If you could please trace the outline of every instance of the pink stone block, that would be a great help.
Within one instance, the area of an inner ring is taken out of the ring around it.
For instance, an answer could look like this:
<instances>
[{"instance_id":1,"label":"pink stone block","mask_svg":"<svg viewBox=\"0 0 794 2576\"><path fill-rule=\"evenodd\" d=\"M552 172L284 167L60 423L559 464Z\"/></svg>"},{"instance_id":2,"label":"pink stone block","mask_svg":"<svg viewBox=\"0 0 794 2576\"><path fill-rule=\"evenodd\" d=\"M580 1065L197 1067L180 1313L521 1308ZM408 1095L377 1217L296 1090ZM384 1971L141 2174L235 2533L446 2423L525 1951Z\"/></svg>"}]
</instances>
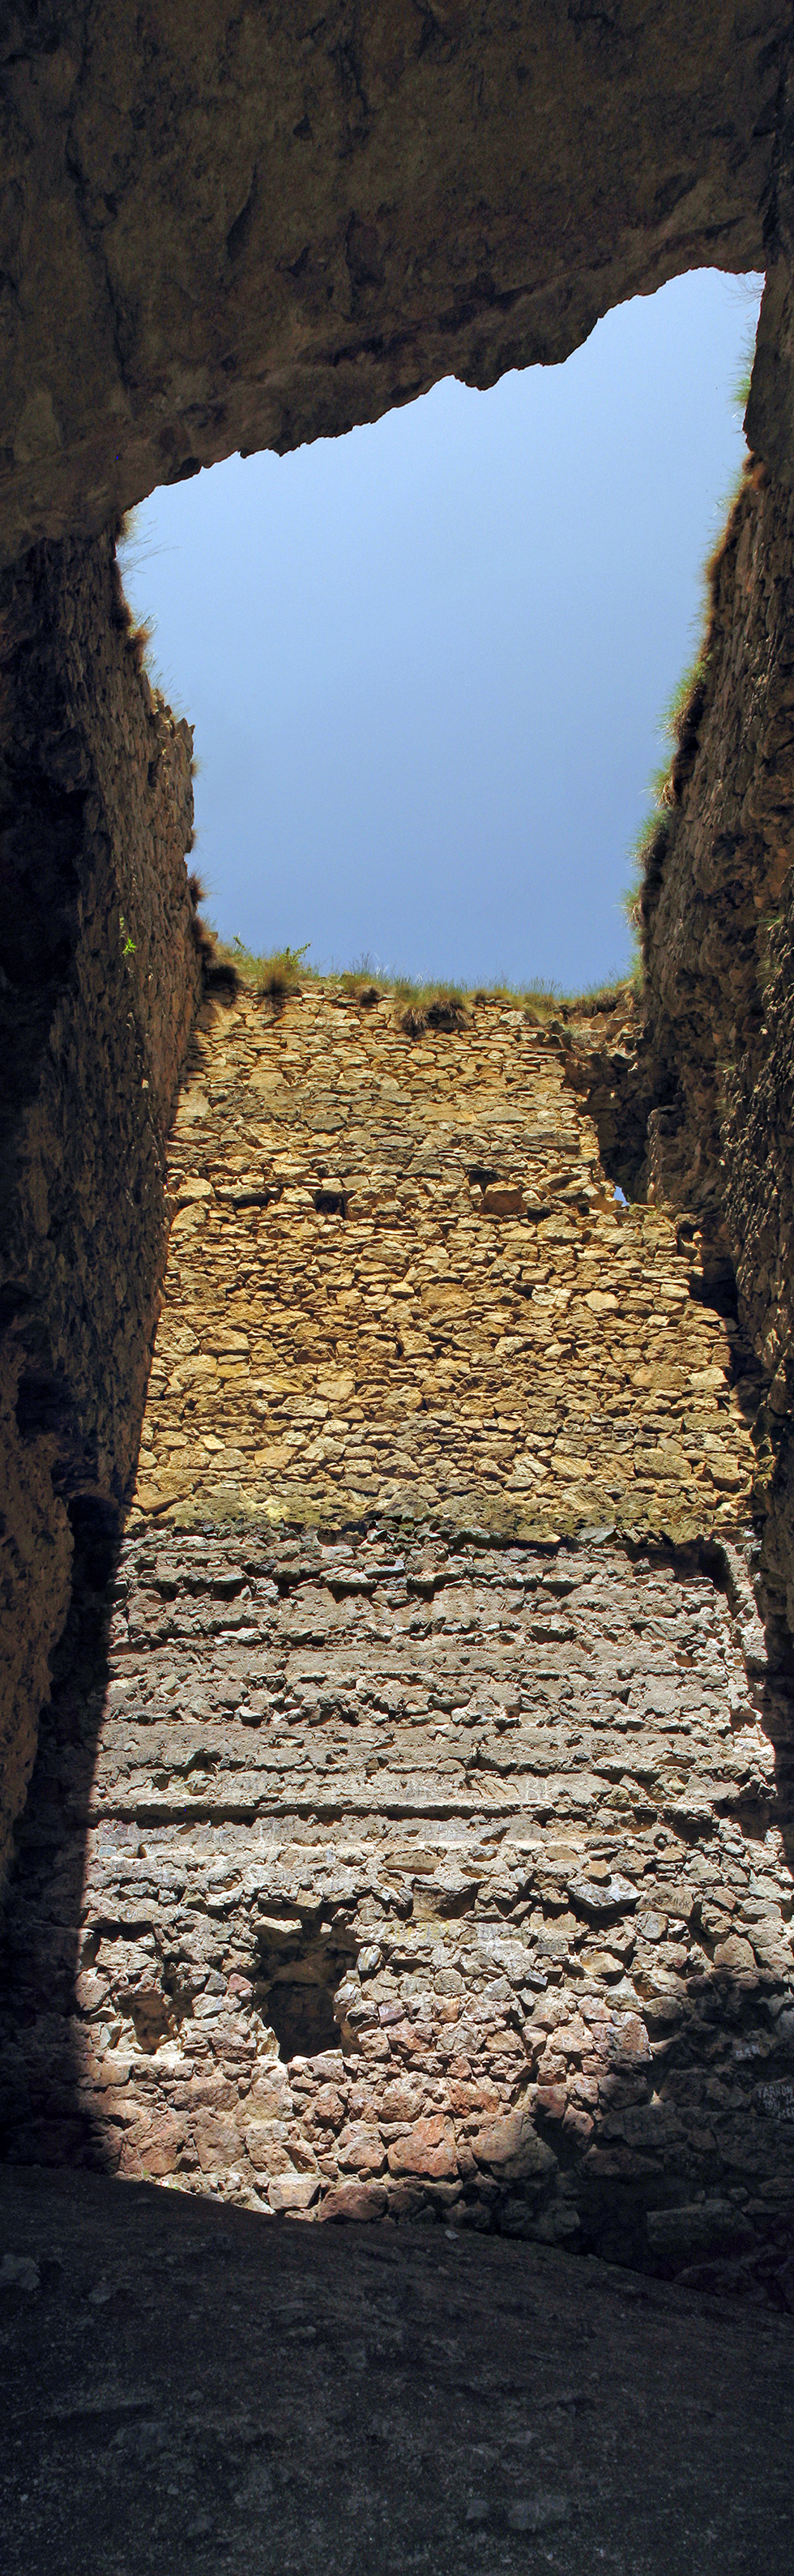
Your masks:
<instances>
[{"instance_id":1,"label":"pink stone block","mask_svg":"<svg viewBox=\"0 0 794 2576\"><path fill-rule=\"evenodd\" d=\"M451 2120L439 2113L419 2120L405 2136L393 2142L388 2151L389 2168L393 2174L413 2174L434 2178L451 2177L458 2171L454 2128Z\"/></svg>"}]
</instances>

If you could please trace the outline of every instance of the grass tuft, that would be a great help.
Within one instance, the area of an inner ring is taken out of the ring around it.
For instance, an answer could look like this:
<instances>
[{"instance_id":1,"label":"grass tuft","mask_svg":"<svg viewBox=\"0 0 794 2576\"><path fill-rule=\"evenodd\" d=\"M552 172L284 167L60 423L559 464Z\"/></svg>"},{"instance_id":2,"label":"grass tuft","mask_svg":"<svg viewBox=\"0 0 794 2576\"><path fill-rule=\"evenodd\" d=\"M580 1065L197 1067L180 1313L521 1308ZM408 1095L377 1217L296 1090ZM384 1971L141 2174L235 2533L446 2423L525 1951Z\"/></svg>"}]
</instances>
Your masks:
<instances>
[{"instance_id":1,"label":"grass tuft","mask_svg":"<svg viewBox=\"0 0 794 2576\"><path fill-rule=\"evenodd\" d=\"M305 964L309 943L298 949L287 948L261 956L250 950L236 936L230 947L218 943L218 957L235 968L239 984L255 984L259 1000L269 1000L275 1007L282 1007L287 1000L300 992L305 981L318 981L317 970Z\"/></svg>"},{"instance_id":2,"label":"grass tuft","mask_svg":"<svg viewBox=\"0 0 794 2576\"><path fill-rule=\"evenodd\" d=\"M750 325L747 331L739 362L739 371L731 392L731 402L744 415L749 397L757 340L757 330Z\"/></svg>"},{"instance_id":3,"label":"grass tuft","mask_svg":"<svg viewBox=\"0 0 794 2576\"><path fill-rule=\"evenodd\" d=\"M417 1038L429 1031L453 1031L464 1027L466 1016L463 993L457 987L431 984L417 988L405 987L401 979L394 984L393 991L399 1005L400 1024L408 1037Z\"/></svg>"},{"instance_id":4,"label":"grass tuft","mask_svg":"<svg viewBox=\"0 0 794 2576\"><path fill-rule=\"evenodd\" d=\"M338 973L338 981L346 997L364 1007L371 1007L382 998L382 981L374 962L368 952L364 952L353 966Z\"/></svg>"},{"instance_id":5,"label":"grass tuft","mask_svg":"<svg viewBox=\"0 0 794 2576\"><path fill-rule=\"evenodd\" d=\"M541 1028L561 1019L629 1009L637 986L633 974L612 976L580 992L567 991L541 980L530 987L514 985L505 979L467 989L446 979L415 979L394 973L372 975L372 960L366 955L348 969L335 968L327 974L306 963L306 948L257 955L236 938L229 948L218 942L216 953L219 965L226 961L235 968L241 988L255 989L258 998L269 999L277 1009L308 986L321 985L364 1010L379 1004L390 1005L399 1026L413 1040L431 1032L455 1032L471 1025L479 1008L496 1005L523 1014L528 1023Z\"/></svg>"},{"instance_id":6,"label":"grass tuft","mask_svg":"<svg viewBox=\"0 0 794 2576\"><path fill-rule=\"evenodd\" d=\"M266 963L265 971L258 985L259 998L281 1007L288 998L299 992L301 985L301 961L305 953L304 949L293 951L288 948L273 955Z\"/></svg>"},{"instance_id":7,"label":"grass tuft","mask_svg":"<svg viewBox=\"0 0 794 2576\"><path fill-rule=\"evenodd\" d=\"M641 943L658 900L673 820L695 762L708 691L714 612L710 596L704 641L696 659L685 669L661 716L660 729L672 746L672 755L652 773L650 788L652 801L629 851L632 874L623 899L623 908L633 934L634 952L631 973L636 991L642 990L644 975ZM706 576L713 591L711 566Z\"/></svg>"}]
</instances>

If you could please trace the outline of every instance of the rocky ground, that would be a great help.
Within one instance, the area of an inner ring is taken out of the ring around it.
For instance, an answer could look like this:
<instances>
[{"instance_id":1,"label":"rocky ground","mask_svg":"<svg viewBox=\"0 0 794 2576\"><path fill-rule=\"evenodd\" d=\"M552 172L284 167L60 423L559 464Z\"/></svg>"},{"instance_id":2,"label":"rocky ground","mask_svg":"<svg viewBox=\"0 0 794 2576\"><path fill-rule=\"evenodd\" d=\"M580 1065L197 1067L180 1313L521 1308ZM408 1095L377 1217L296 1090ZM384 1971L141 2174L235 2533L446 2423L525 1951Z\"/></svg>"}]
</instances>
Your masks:
<instances>
[{"instance_id":1,"label":"rocky ground","mask_svg":"<svg viewBox=\"0 0 794 2576\"><path fill-rule=\"evenodd\" d=\"M312 2228L87 2175L5 2175L0 2180L0 2342L5 2369L2 2495L4 2562L11 2576L175 2576L304 2576L425 2571L427 2576L669 2576L760 2576L789 2564L794 2376L793 2321L542 2248L460 2235L446 2226Z\"/></svg>"}]
</instances>

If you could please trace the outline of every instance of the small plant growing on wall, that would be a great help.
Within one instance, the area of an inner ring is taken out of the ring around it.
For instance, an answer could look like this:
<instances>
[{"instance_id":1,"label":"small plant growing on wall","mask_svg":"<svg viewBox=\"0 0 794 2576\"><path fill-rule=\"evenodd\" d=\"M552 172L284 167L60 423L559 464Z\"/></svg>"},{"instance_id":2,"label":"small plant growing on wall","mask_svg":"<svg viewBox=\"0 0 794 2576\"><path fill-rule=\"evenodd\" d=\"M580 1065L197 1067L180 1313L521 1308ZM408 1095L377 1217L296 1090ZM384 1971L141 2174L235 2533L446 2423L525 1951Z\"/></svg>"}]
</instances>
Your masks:
<instances>
[{"instance_id":1,"label":"small plant growing on wall","mask_svg":"<svg viewBox=\"0 0 794 2576\"><path fill-rule=\"evenodd\" d=\"M128 958L136 953L136 944L131 935L123 913L120 913L119 918L120 933L123 957Z\"/></svg>"},{"instance_id":2,"label":"small plant growing on wall","mask_svg":"<svg viewBox=\"0 0 794 2576\"><path fill-rule=\"evenodd\" d=\"M302 975L309 972L303 965L311 943L307 942L301 947L294 949L288 947L263 961L263 973L258 989L259 999L269 999L276 1008L282 1006L287 999L300 991Z\"/></svg>"}]
</instances>

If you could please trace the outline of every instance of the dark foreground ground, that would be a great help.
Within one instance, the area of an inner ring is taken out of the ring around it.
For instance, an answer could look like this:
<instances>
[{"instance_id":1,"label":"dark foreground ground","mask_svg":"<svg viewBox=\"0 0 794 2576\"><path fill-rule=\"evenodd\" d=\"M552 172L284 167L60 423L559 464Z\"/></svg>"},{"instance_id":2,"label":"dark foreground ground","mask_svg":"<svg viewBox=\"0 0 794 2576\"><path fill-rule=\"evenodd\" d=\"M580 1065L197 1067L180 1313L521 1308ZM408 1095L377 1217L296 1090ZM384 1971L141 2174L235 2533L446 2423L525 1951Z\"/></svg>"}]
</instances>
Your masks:
<instances>
[{"instance_id":1,"label":"dark foreground ground","mask_svg":"<svg viewBox=\"0 0 794 2576\"><path fill-rule=\"evenodd\" d=\"M212 2576L404 2576L500 2576L546 2569L573 2576L765 2576L793 2565L794 2319L656 2283L529 2244L448 2234L443 2226L327 2228L260 2218L154 2188L78 2174L6 2173L0 2176L3 2563L10 2576Z\"/></svg>"}]
</instances>

